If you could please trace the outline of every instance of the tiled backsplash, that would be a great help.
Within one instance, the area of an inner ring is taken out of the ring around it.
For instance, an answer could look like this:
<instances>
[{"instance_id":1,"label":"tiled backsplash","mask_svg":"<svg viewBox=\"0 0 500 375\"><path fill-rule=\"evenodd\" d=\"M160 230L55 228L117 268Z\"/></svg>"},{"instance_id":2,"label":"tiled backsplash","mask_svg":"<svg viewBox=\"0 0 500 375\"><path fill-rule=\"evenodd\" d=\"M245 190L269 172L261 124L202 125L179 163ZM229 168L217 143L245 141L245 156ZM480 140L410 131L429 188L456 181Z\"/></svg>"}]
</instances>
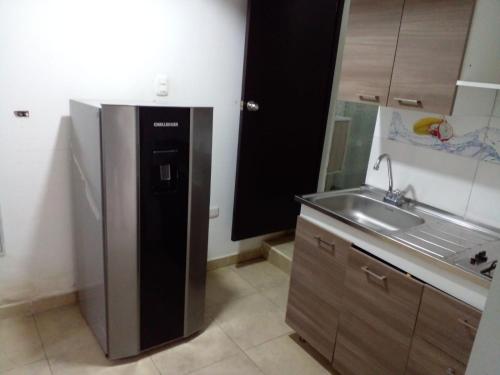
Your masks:
<instances>
[{"instance_id":1,"label":"tiled backsplash","mask_svg":"<svg viewBox=\"0 0 500 375\"><path fill-rule=\"evenodd\" d=\"M384 166L377 172L371 167L380 153L389 153L393 161L394 184L396 188L406 191L407 196L467 218L500 228L500 96L493 90L462 88L458 92L454 114L445 118L453 128L453 138L444 142L433 136L420 136L413 133L413 124L420 119L426 117L444 117L439 115L380 107L371 151L366 183L382 188L387 189L388 179Z\"/></svg>"}]
</instances>

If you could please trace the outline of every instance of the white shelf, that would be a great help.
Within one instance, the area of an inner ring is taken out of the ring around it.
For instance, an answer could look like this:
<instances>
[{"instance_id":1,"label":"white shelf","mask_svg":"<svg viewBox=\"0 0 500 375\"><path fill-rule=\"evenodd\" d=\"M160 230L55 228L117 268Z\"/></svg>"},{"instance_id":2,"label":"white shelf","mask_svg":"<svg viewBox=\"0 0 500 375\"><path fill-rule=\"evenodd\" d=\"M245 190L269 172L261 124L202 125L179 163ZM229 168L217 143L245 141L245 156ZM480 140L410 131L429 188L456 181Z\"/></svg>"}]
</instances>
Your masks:
<instances>
[{"instance_id":1,"label":"white shelf","mask_svg":"<svg viewBox=\"0 0 500 375\"><path fill-rule=\"evenodd\" d=\"M458 82L457 80L457 86L471 87L478 88L489 89L496 90L500 90L500 84L492 83L476 82L459 80Z\"/></svg>"}]
</instances>

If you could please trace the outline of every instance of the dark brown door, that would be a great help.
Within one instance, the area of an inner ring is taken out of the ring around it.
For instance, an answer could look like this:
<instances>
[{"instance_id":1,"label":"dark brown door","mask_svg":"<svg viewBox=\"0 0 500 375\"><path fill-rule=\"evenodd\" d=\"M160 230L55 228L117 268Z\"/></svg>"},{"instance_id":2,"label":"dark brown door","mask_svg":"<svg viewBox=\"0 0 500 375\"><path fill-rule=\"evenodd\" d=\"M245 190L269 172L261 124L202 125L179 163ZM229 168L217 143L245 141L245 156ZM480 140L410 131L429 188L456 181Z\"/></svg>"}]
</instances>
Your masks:
<instances>
[{"instance_id":1,"label":"dark brown door","mask_svg":"<svg viewBox=\"0 0 500 375\"><path fill-rule=\"evenodd\" d=\"M286 229L294 228L300 205L293 201L296 194L316 193L336 57L343 0L249 0L245 70L240 127L232 239L237 240Z\"/></svg>"}]
</instances>

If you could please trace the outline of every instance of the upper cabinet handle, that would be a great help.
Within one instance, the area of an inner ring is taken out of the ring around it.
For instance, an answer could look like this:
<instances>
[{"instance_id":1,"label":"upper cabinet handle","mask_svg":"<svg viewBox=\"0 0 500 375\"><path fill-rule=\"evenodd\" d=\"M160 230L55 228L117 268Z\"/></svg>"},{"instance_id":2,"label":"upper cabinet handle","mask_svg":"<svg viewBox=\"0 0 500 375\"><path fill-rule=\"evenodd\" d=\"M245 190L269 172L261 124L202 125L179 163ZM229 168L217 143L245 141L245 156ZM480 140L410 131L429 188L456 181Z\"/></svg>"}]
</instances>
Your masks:
<instances>
[{"instance_id":1,"label":"upper cabinet handle","mask_svg":"<svg viewBox=\"0 0 500 375\"><path fill-rule=\"evenodd\" d=\"M416 99L398 98L394 98L394 100L398 102L401 105L403 105L415 107L420 107L422 106L422 102L421 101Z\"/></svg>"},{"instance_id":2,"label":"upper cabinet handle","mask_svg":"<svg viewBox=\"0 0 500 375\"><path fill-rule=\"evenodd\" d=\"M374 272L370 270L369 270L368 266L362 266L361 268L366 274L375 278L380 281L386 281L387 279L388 278L384 275L379 275Z\"/></svg>"},{"instance_id":3,"label":"upper cabinet handle","mask_svg":"<svg viewBox=\"0 0 500 375\"><path fill-rule=\"evenodd\" d=\"M330 249L328 250L334 251L335 249L335 244L333 243L328 242L324 240L319 236L314 236L314 238L318 243L318 247L320 247L325 248L321 245L325 245Z\"/></svg>"},{"instance_id":4,"label":"upper cabinet handle","mask_svg":"<svg viewBox=\"0 0 500 375\"><path fill-rule=\"evenodd\" d=\"M358 94L359 99L362 101L376 102L378 103L380 99L381 98L377 95L372 95Z\"/></svg>"},{"instance_id":5,"label":"upper cabinet handle","mask_svg":"<svg viewBox=\"0 0 500 375\"><path fill-rule=\"evenodd\" d=\"M465 319L458 318L458 322L468 328L474 331L475 333L477 330L477 328L471 324Z\"/></svg>"}]
</instances>

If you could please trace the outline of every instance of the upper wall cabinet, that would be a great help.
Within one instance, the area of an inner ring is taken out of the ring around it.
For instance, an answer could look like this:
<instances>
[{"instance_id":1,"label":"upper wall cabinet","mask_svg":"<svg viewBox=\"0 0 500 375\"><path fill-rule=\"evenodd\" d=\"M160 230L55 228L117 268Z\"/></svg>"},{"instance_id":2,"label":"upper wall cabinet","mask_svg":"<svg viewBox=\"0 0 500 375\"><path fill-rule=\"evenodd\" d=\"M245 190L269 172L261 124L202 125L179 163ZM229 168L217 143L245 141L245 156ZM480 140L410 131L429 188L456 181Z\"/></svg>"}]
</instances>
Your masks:
<instances>
[{"instance_id":1,"label":"upper wall cabinet","mask_svg":"<svg viewBox=\"0 0 500 375\"><path fill-rule=\"evenodd\" d=\"M456 91L456 83L460 76L470 23L474 8L474 0L352 0L345 43L339 94L339 100L370 102L376 104L446 114L451 114Z\"/></svg>"},{"instance_id":2,"label":"upper wall cabinet","mask_svg":"<svg viewBox=\"0 0 500 375\"><path fill-rule=\"evenodd\" d=\"M343 55L339 95L342 100L361 102L369 102L381 105L386 105L387 101L393 67L404 0L352 0L349 13L347 35Z\"/></svg>"},{"instance_id":3,"label":"upper wall cabinet","mask_svg":"<svg viewBox=\"0 0 500 375\"><path fill-rule=\"evenodd\" d=\"M392 78L388 105L393 107L408 108L443 114L451 114L455 97L457 80L459 80L469 27L474 7L474 0L405 0L404 8Z\"/></svg>"}]
</instances>

